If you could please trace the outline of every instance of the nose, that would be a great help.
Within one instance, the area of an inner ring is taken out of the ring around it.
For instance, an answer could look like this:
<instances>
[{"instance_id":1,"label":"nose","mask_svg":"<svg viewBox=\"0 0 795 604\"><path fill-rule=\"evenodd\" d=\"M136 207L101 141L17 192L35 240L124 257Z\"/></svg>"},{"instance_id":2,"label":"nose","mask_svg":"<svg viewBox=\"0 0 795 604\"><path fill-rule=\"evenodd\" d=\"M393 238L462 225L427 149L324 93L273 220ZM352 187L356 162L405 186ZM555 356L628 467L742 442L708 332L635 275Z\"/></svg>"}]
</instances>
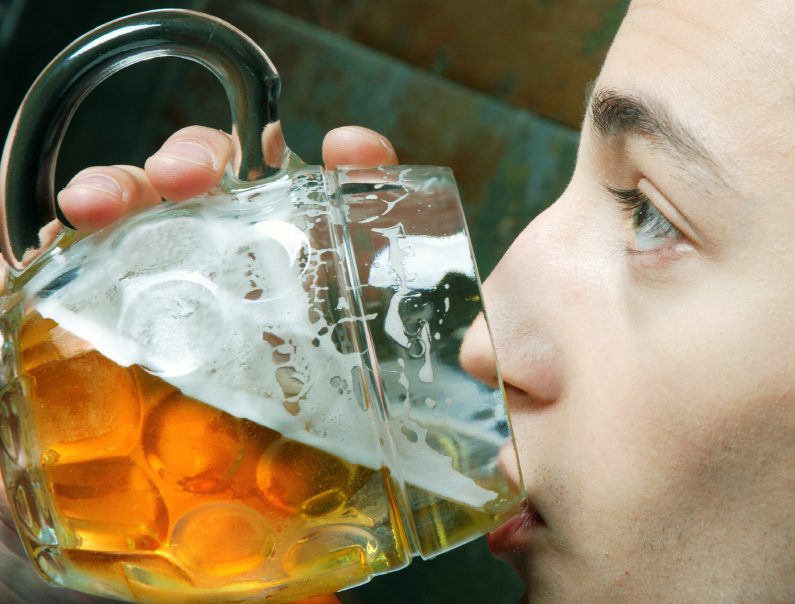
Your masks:
<instances>
[{"instance_id":1,"label":"nose","mask_svg":"<svg viewBox=\"0 0 795 604\"><path fill-rule=\"evenodd\" d=\"M560 308L555 301L555 272L560 263L556 257L562 243L554 234L554 217L549 209L538 217L520 234L483 286L483 295L486 314L479 315L464 337L460 355L461 367L484 384L497 387L501 375L509 402L539 406L549 405L560 398L563 385L563 357L559 336L562 330Z\"/></svg>"},{"instance_id":2,"label":"nose","mask_svg":"<svg viewBox=\"0 0 795 604\"><path fill-rule=\"evenodd\" d=\"M497 388L499 384L499 373L493 349L493 343L484 314L480 313L465 334L462 345L460 360L463 369L477 380L493 388Z\"/></svg>"}]
</instances>

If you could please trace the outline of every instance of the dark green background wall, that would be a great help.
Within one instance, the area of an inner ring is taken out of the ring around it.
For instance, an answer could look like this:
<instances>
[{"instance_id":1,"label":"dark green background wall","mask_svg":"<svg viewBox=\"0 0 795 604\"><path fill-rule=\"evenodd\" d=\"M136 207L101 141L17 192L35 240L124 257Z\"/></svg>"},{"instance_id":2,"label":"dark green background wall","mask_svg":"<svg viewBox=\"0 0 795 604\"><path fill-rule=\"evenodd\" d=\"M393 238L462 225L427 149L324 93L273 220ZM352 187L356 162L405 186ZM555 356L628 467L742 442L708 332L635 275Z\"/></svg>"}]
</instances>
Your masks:
<instances>
[{"instance_id":1,"label":"dark green background wall","mask_svg":"<svg viewBox=\"0 0 795 604\"><path fill-rule=\"evenodd\" d=\"M561 192L573 168L585 84L596 75L628 0L505 0L490 3L432 2L425 0L175 0L169 3L156 0L0 0L0 132L6 133L20 100L35 76L59 50L83 32L112 18L136 11L171 6L203 10L226 19L254 38L267 51L283 78L281 113L288 144L306 160L318 164L323 133L343 124L361 124L380 131L394 142L402 162L452 166L459 182L482 274L487 275L518 231ZM163 59L131 67L103 84L83 103L66 137L57 176L62 185L78 170L93 164L140 163L175 129L195 122L224 129L230 119L220 85L198 66L174 59ZM341 596L346 604L515 604L522 590L510 571L487 554L483 539L432 561L413 563L406 571L378 578ZM23 572L0 560L0 576ZM92 597L73 601L96 602Z\"/></svg>"}]
</instances>

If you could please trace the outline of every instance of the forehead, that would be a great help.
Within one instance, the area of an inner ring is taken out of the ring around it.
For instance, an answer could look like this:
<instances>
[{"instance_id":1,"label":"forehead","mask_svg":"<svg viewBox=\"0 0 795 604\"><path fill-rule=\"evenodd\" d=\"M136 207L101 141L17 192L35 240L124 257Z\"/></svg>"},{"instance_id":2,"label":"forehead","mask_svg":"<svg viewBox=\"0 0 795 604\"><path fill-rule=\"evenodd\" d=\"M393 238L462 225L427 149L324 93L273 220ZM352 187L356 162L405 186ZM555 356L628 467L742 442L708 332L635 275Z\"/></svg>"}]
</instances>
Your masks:
<instances>
[{"instance_id":1,"label":"forehead","mask_svg":"<svg viewBox=\"0 0 795 604\"><path fill-rule=\"evenodd\" d=\"M670 106L672 112L698 134L705 146L727 164L736 168L738 180L750 188L756 187L759 170L743 171L749 156L773 161L787 154L791 169L795 147L795 2L785 0L634 0L610 50L597 84L652 95Z\"/></svg>"},{"instance_id":2,"label":"forehead","mask_svg":"<svg viewBox=\"0 0 795 604\"><path fill-rule=\"evenodd\" d=\"M795 5L789 0L664 0L631 0L621 31L642 34L648 38L686 53L692 53L694 58L702 60L706 66L718 66L711 60L718 59L721 64L720 56L710 57L715 51L724 52L732 50L735 57L759 58L760 53L766 55L785 53L792 48L791 40Z\"/></svg>"}]
</instances>

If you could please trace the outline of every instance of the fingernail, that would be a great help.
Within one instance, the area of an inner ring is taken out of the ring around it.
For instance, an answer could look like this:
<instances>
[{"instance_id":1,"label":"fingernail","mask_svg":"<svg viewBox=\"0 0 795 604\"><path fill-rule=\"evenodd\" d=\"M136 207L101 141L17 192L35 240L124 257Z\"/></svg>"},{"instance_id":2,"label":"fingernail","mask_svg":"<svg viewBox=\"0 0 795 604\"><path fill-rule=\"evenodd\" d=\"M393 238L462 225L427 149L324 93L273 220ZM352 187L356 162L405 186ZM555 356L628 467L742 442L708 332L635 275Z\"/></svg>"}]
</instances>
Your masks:
<instances>
[{"instance_id":1,"label":"fingernail","mask_svg":"<svg viewBox=\"0 0 795 604\"><path fill-rule=\"evenodd\" d=\"M200 143L191 141L179 140L177 141L167 142L155 155L199 166L213 170L217 169L214 156L206 146Z\"/></svg>"},{"instance_id":2,"label":"fingernail","mask_svg":"<svg viewBox=\"0 0 795 604\"><path fill-rule=\"evenodd\" d=\"M391 153L395 153L394 148L390 142L380 135L368 129L354 126L344 126L341 128L357 135L366 137L366 138L377 141L381 146Z\"/></svg>"},{"instance_id":3,"label":"fingernail","mask_svg":"<svg viewBox=\"0 0 795 604\"><path fill-rule=\"evenodd\" d=\"M73 180L68 183L65 189L74 190L80 188L88 189L100 192L116 200L121 202L125 201L124 196L124 192L121 186L113 177L103 174L94 174L78 175Z\"/></svg>"},{"instance_id":4,"label":"fingernail","mask_svg":"<svg viewBox=\"0 0 795 604\"><path fill-rule=\"evenodd\" d=\"M376 137L384 148L391 153L395 153L395 151L393 145L383 137L379 135L376 136Z\"/></svg>"}]
</instances>

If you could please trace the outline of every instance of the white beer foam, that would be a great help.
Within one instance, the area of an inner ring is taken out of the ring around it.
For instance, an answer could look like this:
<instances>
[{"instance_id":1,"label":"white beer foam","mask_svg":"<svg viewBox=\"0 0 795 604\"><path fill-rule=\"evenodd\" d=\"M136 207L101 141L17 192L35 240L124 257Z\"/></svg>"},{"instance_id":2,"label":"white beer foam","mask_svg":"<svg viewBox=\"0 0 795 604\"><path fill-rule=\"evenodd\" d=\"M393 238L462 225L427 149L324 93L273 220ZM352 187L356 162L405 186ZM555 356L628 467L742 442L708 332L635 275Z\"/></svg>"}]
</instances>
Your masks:
<instances>
[{"instance_id":1,"label":"white beer foam","mask_svg":"<svg viewBox=\"0 0 795 604\"><path fill-rule=\"evenodd\" d=\"M335 250L312 250L306 231L326 212L321 204L296 204L295 193L270 187L261 194L270 196L264 210L245 214L224 212L220 194L179 207L165 207L141 215L95 243L90 238L76 245L97 245L75 279L39 303L36 310L92 345L102 354L122 366L139 364L187 395L230 414L272 428L287 437L373 469L389 466L393 474L424 490L473 507L481 507L497 496L453 468L451 459L429 446L423 437L427 430L409 416L391 419L408 430L388 428L357 397L355 383L363 370L358 352L341 353L332 340L334 326L309 309L319 306L318 296L329 295L328 284L320 282L318 270ZM385 459L379 437L390 440L399 459ZM320 302L346 312L349 303L342 298ZM397 313L386 313L385 320L394 323ZM347 320L363 320L348 313ZM405 433L423 436L409 439Z\"/></svg>"}]
</instances>

